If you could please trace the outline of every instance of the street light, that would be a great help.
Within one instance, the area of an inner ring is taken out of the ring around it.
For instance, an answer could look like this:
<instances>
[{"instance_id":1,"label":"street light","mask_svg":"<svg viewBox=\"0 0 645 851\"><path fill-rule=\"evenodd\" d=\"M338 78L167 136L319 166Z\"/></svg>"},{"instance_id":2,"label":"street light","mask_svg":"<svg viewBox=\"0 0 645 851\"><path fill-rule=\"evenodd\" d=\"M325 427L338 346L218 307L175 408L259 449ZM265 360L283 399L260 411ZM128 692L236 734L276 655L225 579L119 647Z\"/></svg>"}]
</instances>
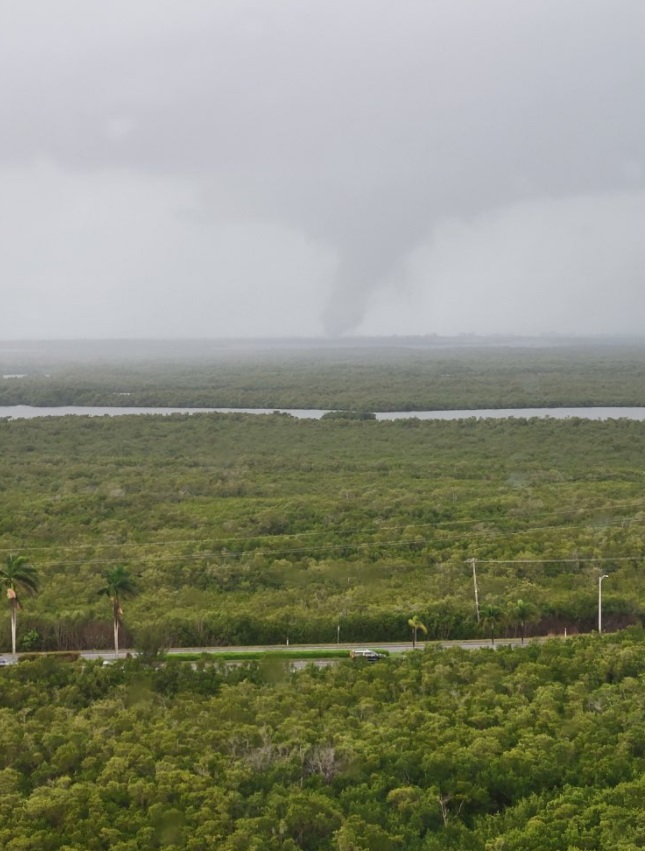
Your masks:
<instances>
[{"instance_id":1,"label":"street light","mask_svg":"<svg viewBox=\"0 0 645 851\"><path fill-rule=\"evenodd\" d=\"M599 577L598 584L598 630L599 634L602 633L602 581L607 578L608 578L608 574L604 574Z\"/></svg>"}]
</instances>

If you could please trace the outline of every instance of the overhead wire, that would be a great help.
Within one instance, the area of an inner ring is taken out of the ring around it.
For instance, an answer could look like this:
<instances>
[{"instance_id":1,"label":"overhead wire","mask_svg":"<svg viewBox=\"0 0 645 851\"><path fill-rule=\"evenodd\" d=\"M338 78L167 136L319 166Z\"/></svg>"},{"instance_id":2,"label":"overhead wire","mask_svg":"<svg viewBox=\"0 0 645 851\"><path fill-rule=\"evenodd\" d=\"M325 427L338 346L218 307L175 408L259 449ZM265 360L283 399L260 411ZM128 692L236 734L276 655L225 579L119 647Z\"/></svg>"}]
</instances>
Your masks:
<instances>
[{"instance_id":1,"label":"overhead wire","mask_svg":"<svg viewBox=\"0 0 645 851\"><path fill-rule=\"evenodd\" d=\"M321 536L321 529L301 532L270 534L251 534L240 536L225 536L218 538L189 538L167 539L152 541L137 541L107 542L97 541L65 546L65 551L96 549L140 548L162 546L178 546L207 544L211 546L219 544L224 545L240 542L247 543L262 541L292 540L312 536ZM509 521L507 517L485 515L481 517L431 521L424 523L410 523L358 528L342 529L338 532L345 535L377 534L415 529L437 529L447 526ZM617 509L645 507L645 501L639 500L635 502L626 502L580 509L579 504L543 514L538 518L545 518L562 516L572 513L610 512ZM588 523L566 525L554 525L539 527L527 527L510 531L505 534L525 534L542 531L578 529L588 527ZM497 535L506 533L499 530L473 530L460 533L462 537L466 535ZM642 522L627 518L618 518L606 521L603 525L621 524L628 523L632 525ZM19 549L27 549L31 552L51 551L52 547L35 547L23 544ZM0 552L11 552L17 547L0 547ZM399 542L363 542L378 545ZM340 548L352 545L348 542L336 546ZM400 543L405 544L414 543L414 539ZM522 518L515 517L509 520L516 521ZM292 549L287 552L298 552Z\"/></svg>"},{"instance_id":2,"label":"overhead wire","mask_svg":"<svg viewBox=\"0 0 645 851\"><path fill-rule=\"evenodd\" d=\"M375 549L382 547L396 548L431 545L433 541L426 538L413 538L405 541L398 540L345 542L337 544L327 544L278 550L272 549L254 549L240 552L228 551L225 547L218 550L199 551L181 555L175 553L147 556L158 561L170 561L178 563L226 557L237 558L245 554L254 557L272 557L352 550ZM459 538L468 537L510 537L518 535L556 530L561 531L569 531L575 529L587 528L589 524L536 527L511 531L487 530L477 530L464 533ZM79 561L56 561L42 563L44 567L80 566L90 561L95 565L104 565L115 564L125 561L121 558L84 559ZM584 561L600 561L595 557L586 558L554 559L554 562L570 561L576 563ZM513 563L514 560L478 559L478 563ZM546 563L545 559L525 560L523 563ZM643 556L636 555L623 558L627 561L642 558ZM450 542L444 538L437 544ZM625 523L622 519L614 523ZM610 557L606 560L619 560ZM613 525L610 521L605 526ZM112 546L128 546L124 544ZM140 548L147 544L139 544ZM516 564L523 560L515 560ZM245 539L251 541L256 538ZM629 521L637 525L635 521Z\"/></svg>"}]
</instances>

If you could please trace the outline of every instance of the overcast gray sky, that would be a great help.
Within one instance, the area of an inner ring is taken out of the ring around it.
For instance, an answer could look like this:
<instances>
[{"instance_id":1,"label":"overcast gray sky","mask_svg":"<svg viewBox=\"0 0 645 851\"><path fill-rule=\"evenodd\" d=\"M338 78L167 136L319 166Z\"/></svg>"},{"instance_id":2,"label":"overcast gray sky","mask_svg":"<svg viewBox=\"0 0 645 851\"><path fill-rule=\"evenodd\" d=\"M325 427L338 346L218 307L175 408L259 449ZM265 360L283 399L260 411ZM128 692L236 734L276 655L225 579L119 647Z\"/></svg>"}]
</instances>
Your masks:
<instances>
[{"instance_id":1,"label":"overcast gray sky","mask_svg":"<svg viewBox=\"0 0 645 851\"><path fill-rule=\"evenodd\" d=\"M642 0L104 0L0 0L0 338L314 336L327 334L588 333L642 332L645 312L645 4Z\"/></svg>"}]
</instances>

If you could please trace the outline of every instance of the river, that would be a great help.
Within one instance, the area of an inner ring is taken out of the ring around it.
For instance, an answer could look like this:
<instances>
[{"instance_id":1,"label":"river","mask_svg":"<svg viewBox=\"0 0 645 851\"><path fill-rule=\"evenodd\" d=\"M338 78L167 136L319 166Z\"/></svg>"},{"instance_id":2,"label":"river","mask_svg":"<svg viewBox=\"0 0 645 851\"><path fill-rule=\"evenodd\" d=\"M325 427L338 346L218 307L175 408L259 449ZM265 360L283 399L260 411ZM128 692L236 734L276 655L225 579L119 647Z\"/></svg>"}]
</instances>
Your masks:
<instances>
[{"instance_id":1,"label":"river","mask_svg":"<svg viewBox=\"0 0 645 851\"><path fill-rule=\"evenodd\" d=\"M536 408L416 411L375 412L376 420L393 420L411 418L426 420L450 420L468 418L488 419L503 418L529 418L533 417L562 419L574 417L593 420L620 419L645 420L645 407L563 407L559 408ZM0 407L0 418L17 419L29 419L39 417L55 417L75 415L100 416L193 414L198 413L245 413L264 415L276 412L285 413L300 419L320 419L326 411L312 409L194 408L148 407L92 407L88 406L34 407L20 405Z\"/></svg>"}]
</instances>

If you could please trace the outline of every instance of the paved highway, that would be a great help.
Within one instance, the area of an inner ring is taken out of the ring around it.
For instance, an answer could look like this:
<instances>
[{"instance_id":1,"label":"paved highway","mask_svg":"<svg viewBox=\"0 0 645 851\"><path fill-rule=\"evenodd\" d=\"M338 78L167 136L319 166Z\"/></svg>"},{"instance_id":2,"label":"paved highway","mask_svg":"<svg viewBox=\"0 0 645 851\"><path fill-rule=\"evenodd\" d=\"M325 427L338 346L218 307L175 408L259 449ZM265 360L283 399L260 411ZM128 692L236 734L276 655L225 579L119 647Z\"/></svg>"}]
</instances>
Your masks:
<instances>
[{"instance_id":1,"label":"paved highway","mask_svg":"<svg viewBox=\"0 0 645 851\"><path fill-rule=\"evenodd\" d=\"M349 653L351 649L368 648L376 650L385 650L392 654L412 652L411 642L397 643L390 643L372 642L374 643L327 644L251 646L171 648L167 651L168 655L191 653L199 654L204 653L241 653L256 652L305 651L309 653L319 650L345 650ZM493 646L489 640L477 640L457 641L427 642L428 646L440 646L446 648L458 647L469 650L478 649L489 649ZM106 661L112 661L116 658L113 650L89 650L80 652L81 657L90 660L102 659ZM494 647L505 646L519 647L522 643L518 637L511 639L496 639ZM16 659L10 654L0 654L0 666L13 663ZM531 638L529 642L540 642L547 639L544 637ZM427 643L417 642L417 650L423 650ZM123 658L128 651L121 651L118 658Z\"/></svg>"}]
</instances>

